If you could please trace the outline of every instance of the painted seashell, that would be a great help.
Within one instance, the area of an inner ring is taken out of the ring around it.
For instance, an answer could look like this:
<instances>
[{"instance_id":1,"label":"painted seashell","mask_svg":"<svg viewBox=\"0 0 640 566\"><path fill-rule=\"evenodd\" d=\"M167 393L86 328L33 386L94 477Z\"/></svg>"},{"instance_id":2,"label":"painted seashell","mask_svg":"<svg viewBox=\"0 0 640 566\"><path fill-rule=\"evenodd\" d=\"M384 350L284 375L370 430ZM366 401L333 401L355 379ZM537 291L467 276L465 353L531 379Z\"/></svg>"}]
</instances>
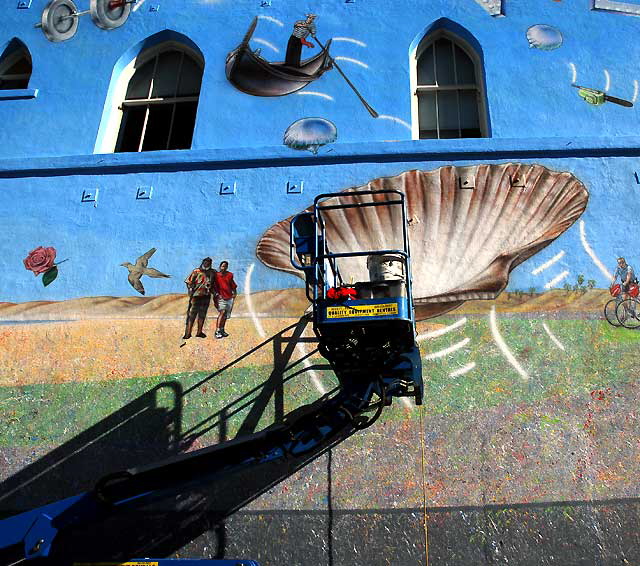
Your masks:
<instances>
[{"instance_id":1,"label":"painted seashell","mask_svg":"<svg viewBox=\"0 0 640 566\"><path fill-rule=\"evenodd\" d=\"M557 29L551 26L543 24L537 24L527 29L526 36L531 48L536 48L548 51L556 49L562 45L563 39L561 32Z\"/></svg>"},{"instance_id":2,"label":"painted seashell","mask_svg":"<svg viewBox=\"0 0 640 566\"><path fill-rule=\"evenodd\" d=\"M324 145L336 141L337 137L337 128L332 122L326 119L317 117L311 117L298 120L290 125L284 133L283 143L292 149L303 150L308 150L316 154L319 148Z\"/></svg>"},{"instance_id":3,"label":"painted seashell","mask_svg":"<svg viewBox=\"0 0 640 566\"><path fill-rule=\"evenodd\" d=\"M550 244L576 221L587 207L588 193L584 185L570 173L552 171L540 165L516 164L461 166L447 166L431 171L410 170L395 176L375 179L365 185L338 192L330 204L387 200L387 193L349 197L347 193L358 190L398 189L406 195L414 300L417 319L431 318L455 308L468 299L495 299L507 285L511 270ZM328 235L333 235L330 248L333 253L381 249L399 249L402 229L399 214L394 217L388 210L398 207L361 207L323 212ZM267 266L303 277L290 263L290 217L277 223L265 232L257 246L257 257ZM351 259L340 267L344 281L368 281L365 257Z\"/></svg>"}]
</instances>

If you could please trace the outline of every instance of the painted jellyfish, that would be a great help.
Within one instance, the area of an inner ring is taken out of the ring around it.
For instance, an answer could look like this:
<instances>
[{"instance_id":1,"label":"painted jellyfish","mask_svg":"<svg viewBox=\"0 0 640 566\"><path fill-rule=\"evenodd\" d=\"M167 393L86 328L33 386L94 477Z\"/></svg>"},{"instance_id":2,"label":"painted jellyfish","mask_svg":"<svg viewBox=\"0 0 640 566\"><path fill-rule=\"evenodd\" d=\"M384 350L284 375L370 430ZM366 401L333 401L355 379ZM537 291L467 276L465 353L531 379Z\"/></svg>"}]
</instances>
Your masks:
<instances>
[{"instance_id":1,"label":"painted jellyfish","mask_svg":"<svg viewBox=\"0 0 640 566\"><path fill-rule=\"evenodd\" d=\"M283 143L292 149L301 150L308 150L316 154L321 146L336 141L337 137L337 128L332 122L323 118L315 117L308 117L296 121L289 126L284 134Z\"/></svg>"},{"instance_id":2,"label":"painted jellyfish","mask_svg":"<svg viewBox=\"0 0 640 566\"><path fill-rule=\"evenodd\" d=\"M559 30L551 26L543 24L540 24L529 27L526 33L526 36L531 48L535 47L542 50L548 51L556 49L562 45L563 39L562 35Z\"/></svg>"}]
</instances>

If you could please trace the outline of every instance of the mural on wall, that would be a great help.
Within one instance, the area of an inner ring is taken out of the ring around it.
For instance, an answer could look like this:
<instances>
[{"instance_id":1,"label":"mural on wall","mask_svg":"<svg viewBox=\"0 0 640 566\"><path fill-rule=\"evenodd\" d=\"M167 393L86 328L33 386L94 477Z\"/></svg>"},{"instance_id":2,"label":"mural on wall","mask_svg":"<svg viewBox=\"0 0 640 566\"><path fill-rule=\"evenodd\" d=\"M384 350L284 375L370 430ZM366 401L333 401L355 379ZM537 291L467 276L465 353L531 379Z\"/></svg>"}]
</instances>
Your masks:
<instances>
[{"instance_id":1,"label":"mural on wall","mask_svg":"<svg viewBox=\"0 0 640 566\"><path fill-rule=\"evenodd\" d=\"M55 259L57 253L55 247L46 247L40 246L29 252L23 262L26 269L33 272L36 277L42 273L42 282L45 287L52 283L58 277L58 265L69 260L65 259L55 264Z\"/></svg>"},{"instance_id":2,"label":"mural on wall","mask_svg":"<svg viewBox=\"0 0 640 566\"><path fill-rule=\"evenodd\" d=\"M633 102L615 97L610 96L603 91L573 84L571 86L578 88L578 95L586 102L591 105L600 106L607 102L611 102L618 105L626 107L633 107Z\"/></svg>"},{"instance_id":3,"label":"mural on wall","mask_svg":"<svg viewBox=\"0 0 640 566\"><path fill-rule=\"evenodd\" d=\"M231 317L235 298L237 294L237 285L234 279L233 273L228 270L229 261L221 261L218 270L212 268L212 260L209 256L202 260L199 267L195 268L185 280L189 299L183 341L191 338L194 324L197 319L197 328L196 337L201 338L207 337L203 330L208 310L212 299L215 307L218 312L215 329L215 339L221 339L230 336L225 330L226 321ZM182 342L181 347L186 344Z\"/></svg>"},{"instance_id":4,"label":"mural on wall","mask_svg":"<svg viewBox=\"0 0 640 566\"><path fill-rule=\"evenodd\" d=\"M620 326L633 329L640 327L640 319L637 317L640 312L640 301L637 299L640 294L640 290L637 277L633 267L629 265L624 257L617 258L617 265L612 277L609 291L613 298L607 302L604 308L605 319L613 326Z\"/></svg>"},{"instance_id":5,"label":"mural on wall","mask_svg":"<svg viewBox=\"0 0 640 566\"><path fill-rule=\"evenodd\" d=\"M296 21L291 35L288 41L285 62L270 63L260 56L260 50L252 50L249 44L259 19L255 17L239 46L228 54L226 60L226 77L238 90L249 94L263 97L284 96L300 90L319 78L327 71L335 68L373 118L379 118L378 114L364 98L334 59L329 53L332 40L323 45L316 35L315 14L307 14L306 19ZM322 50L307 60L301 60L302 47L312 48L316 45L306 40L310 35Z\"/></svg>"},{"instance_id":6,"label":"mural on wall","mask_svg":"<svg viewBox=\"0 0 640 566\"><path fill-rule=\"evenodd\" d=\"M142 276L146 276L154 278L170 278L171 276L163 273L156 269L148 267L148 262L152 255L156 252L156 248L152 248L137 259L134 265L129 262L125 262L119 265L127 268L128 272L128 280L132 287L141 294L145 296L145 290L141 280Z\"/></svg>"},{"instance_id":7,"label":"mural on wall","mask_svg":"<svg viewBox=\"0 0 640 566\"><path fill-rule=\"evenodd\" d=\"M254 18L241 43L226 56L226 77L240 91L256 96L267 97L288 95L301 89L321 77L324 73L332 68L332 62L329 52L331 41L330 39L320 52L305 60L300 59L302 46L310 47L314 45L304 39L311 33L315 33L314 15L309 15L307 19L296 23L288 44L286 60L282 62L269 62L262 57L259 50L252 50L249 43L258 23L258 17Z\"/></svg>"},{"instance_id":8,"label":"mural on wall","mask_svg":"<svg viewBox=\"0 0 640 566\"><path fill-rule=\"evenodd\" d=\"M133 2L129 0L91 0L89 11L80 11L72 0L51 0L43 10L40 23L35 26L40 27L48 40L52 42L62 42L70 39L77 33L80 17L89 13L94 24L104 30L113 30L123 25L127 20L131 12Z\"/></svg>"},{"instance_id":9,"label":"mural on wall","mask_svg":"<svg viewBox=\"0 0 640 566\"><path fill-rule=\"evenodd\" d=\"M293 149L310 151L314 154L317 154L319 148L325 145L336 141L338 132L336 126L330 121L326 119L318 117L308 117L296 121L289 126L286 130L283 137L283 143Z\"/></svg>"},{"instance_id":10,"label":"mural on wall","mask_svg":"<svg viewBox=\"0 0 640 566\"><path fill-rule=\"evenodd\" d=\"M540 165L505 164L464 167L448 166L432 171L407 171L396 176L374 179L366 185L345 191L395 189L406 193L413 272L413 291L417 317L422 319L436 316L459 306L465 301L475 299L495 299L507 285L511 270L550 244L576 221L587 207L588 193L583 184L569 172L554 172ZM379 207L351 208L329 217L327 224L337 235L331 251L335 253L350 252L355 237L359 249L395 249L394 242L398 228L388 216L377 217ZM300 276L290 261L290 217L271 227L258 242L256 254L266 266ZM344 262L340 267L344 280L365 281L369 276L361 259ZM516 180L527 179L524 185L514 186Z\"/></svg>"},{"instance_id":11,"label":"mural on wall","mask_svg":"<svg viewBox=\"0 0 640 566\"><path fill-rule=\"evenodd\" d=\"M618 0L592 0L592 10L596 10L605 11L630 15L640 16L640 5L636 2L626 2Z\"/></svg>"},{"instance_id":12,"label":"mural on wall","mask_svg":"<svg viewBox=\"0 0 640 566\"><path fill-rule=\"evenodd\" d=\"M486 12L492 16L501 16L503 11L502 6L503 0L475 0L475 2L483 8Z\"/></svg>"},{"instance_id":13,"label":"mural on wall","mask_svg":"<svg viewBox=\"0 0 640 566\"><path fill-rule=\"evenodd\" d=\"M537 24L527 29L526 36L531 48L536 48L545 51L550 51L558 48L562 45L563 39L562 35L559 30L552 26L543 24Z\"/></svg>"}]
</instances>

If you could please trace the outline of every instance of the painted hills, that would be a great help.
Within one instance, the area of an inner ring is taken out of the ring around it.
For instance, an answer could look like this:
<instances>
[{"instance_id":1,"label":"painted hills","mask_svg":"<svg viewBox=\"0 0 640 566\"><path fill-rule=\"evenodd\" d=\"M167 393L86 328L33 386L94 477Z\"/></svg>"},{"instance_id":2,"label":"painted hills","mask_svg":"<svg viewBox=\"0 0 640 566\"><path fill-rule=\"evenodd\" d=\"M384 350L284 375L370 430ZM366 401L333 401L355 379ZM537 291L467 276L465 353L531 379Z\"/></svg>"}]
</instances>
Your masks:
<instances>
[{"instance_id":1,"label":"painted hills","mask_svg":"<svg viewBox=\"0 0 640 566\"><path fill-rule=\"evenodd\" d=\"M184 318L189 301L185 294L166 294L152 297L90 297L60 301L38 301L19 303L0 302L0 321L70 320L114 318ZM611 298L607 289L594 289L586 291L551 290L544 293L524 293L504 292L494 301L468 301L451 314L485 314L494 304L499 312L523 313L565 311L572 313L601 313L604 304ZM296 317L301 315L309 304L302 289L286 289L282 290L255 292L248 297L238 294L233 316L242 317L251 316L251 310L257 317Z\"/></svg>"}]
</instances>

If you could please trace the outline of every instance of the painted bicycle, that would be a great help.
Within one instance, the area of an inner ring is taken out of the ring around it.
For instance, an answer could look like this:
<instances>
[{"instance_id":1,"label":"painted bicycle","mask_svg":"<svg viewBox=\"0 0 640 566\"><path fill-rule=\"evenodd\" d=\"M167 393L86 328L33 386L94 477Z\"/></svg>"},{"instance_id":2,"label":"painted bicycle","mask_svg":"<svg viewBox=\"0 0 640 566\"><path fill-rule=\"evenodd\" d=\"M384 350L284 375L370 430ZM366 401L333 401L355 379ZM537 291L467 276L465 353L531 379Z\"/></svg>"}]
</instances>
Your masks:
<instances>
[{"instance_id":1,"label":"painted bicycle","mask_svg":"<svg viewBox=\"0 0 640 566\"><path fill-rule=\"evenodd\" d=\"M620 284L611 285L610 292L613 298L606 303L604 309L605 319L612 325L617 327L622 326L626 328L635 329L640 327L640 301L638 297L640 294L640 287L635 283L630 285L626 299Z\"/></svg>"}]
</instances>

